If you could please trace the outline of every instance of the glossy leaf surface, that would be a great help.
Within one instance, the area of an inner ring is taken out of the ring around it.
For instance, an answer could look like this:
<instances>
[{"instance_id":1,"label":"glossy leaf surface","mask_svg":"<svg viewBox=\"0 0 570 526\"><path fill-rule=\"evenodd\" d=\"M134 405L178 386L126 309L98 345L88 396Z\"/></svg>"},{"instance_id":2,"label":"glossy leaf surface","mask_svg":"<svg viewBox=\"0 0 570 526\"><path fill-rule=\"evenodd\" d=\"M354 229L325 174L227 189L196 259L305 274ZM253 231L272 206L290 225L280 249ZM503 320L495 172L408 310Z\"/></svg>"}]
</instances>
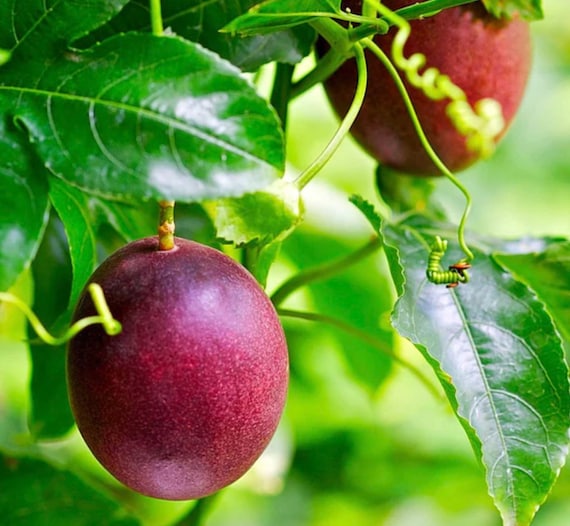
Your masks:
<instances>
[{"instance_id":1,"label":"glossy leaf surface","mask_svg":"<svg viewBox=\"0 0 570 526\"><path fill-rule=\"evenodd\" d=\"M311 46L314 39L314 32L308 27L299 27L288 29L269 35L245 37L219 31L222 27L257 3L255 0L217 0L205 2L200 0L171 0L162 4L163 22L166 30L193 42L197 42L217 53L245 71L252 71L269 62L273 61L296 64L311 51ZM150 17L148 1L135 0L128 3L124 10L106 25L97 31L88 40L86 44L107 38L119 32L136 31L150 32Z\"/></svg>"},{"instance_id":2,"label":"glossy leaf surface","mask_svg":"<svg viewBox=\"0 0 570 526\"><path fill-rule=\"evenodd\" d=\"M425 276L430 236L408 225L384 227L387 252L400 296L393 317L394 326L423 352L436 371L455 411L486 468L488 489L502 515L505 525L527 525L550 491L567 456L570 403L567 369L560 339L544 306L527 287L497 265L489 254L477 250L470 283L452 289L429 283ZM451 263L463 255L454 248L448 256Z\"/></svg>"},{"instance_id":3,"label":"glossy leaf surface","mask_svg":"<svg viewBox=\"0 0 570 526\"><path fill-rule=\"evenodd\" d=\"M499 263L507 268L522 281L528 284L548 307L550 313L554 319L561 334L570 351L570 243L566 241L551 241L541 252L532 252L525 254L500 254L495 257Z\"/></svg>"},{"instance_id":4,"label":"glossy leaf surface","mask_svg":"<svg viewBox=\"0 0 570 526\"><path fill-rule=\"evenodd\" d=\"M3 161L0 165L0 208L1 212L0 227L0 291L7 290L14 282L20 273L29 265L35 254L48 216L48 203L47 184L42 177L44 170L35 157L26 151L25 142L19 134L9 132L6 121L0 118L0 157Z\"/></svg>"},{"instance_id":5,"label":"glossy leaf surface","mask_svg":"<svg viewBox=\"0 0 570 526\"><path fill-rule=\"evenodd\" d=\"M44 65L38 62L36 71L27 63L27 73L41 79L33 89L23 85L17 61L10 62L2 71L4 85L0 87L0 109L11 114L28 132L41 158L56 175L85 190L115 199L130 200L169 198L187 201L233 195L264 186L279 176L283 164L282 137L275 115L235 68L202 48L177 38L130 34L116 37L91 51L80 54L67 54L44 69Z\"/></svg>"}]
</instances>

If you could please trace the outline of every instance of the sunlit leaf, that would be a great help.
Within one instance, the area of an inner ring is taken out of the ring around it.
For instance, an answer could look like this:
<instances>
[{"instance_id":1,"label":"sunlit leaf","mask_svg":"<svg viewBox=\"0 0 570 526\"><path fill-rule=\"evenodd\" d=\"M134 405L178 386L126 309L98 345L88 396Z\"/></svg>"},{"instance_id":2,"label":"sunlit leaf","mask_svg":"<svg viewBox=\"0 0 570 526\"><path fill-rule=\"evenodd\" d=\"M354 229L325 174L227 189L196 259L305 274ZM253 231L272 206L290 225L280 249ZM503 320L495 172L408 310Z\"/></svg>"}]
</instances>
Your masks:
<instances>
[{"instance_id":1,"label":"sunlit leaf","mask_svg":"<svg viewBox=\"0 0 570 526\"><path fill-rule=\"evenodd\" d=\"M549 312L553 317L570 351L570 241L556 241L550 243L541 251L517 254L499 254L495 256L501 265L507 268L521 280L530 286L545 304Z\"/></svg>"},{"instance_id":2,"label":"sunlit leaf","mask_svg":"<svg viewBox=\"0 0 570 526\"><path fill-rule=\"evenodd\" d=\"M58 176L83 189L112 199L132 201L166 198L188 201L238 195L264 187L281 175L283 167L283 138L278 120L267 104L233 66L200 47L177 38L130 34L116 37L87 52L66 54L45 68L43 61L25 63L13 60L0 71L0 112L11 116L27 130L35 148L46 165ZM28 82L34 82L35 89L28 88ZM24 66L27 75L22 77L21 70Z\"/></svg>"},{"instance_id":3,"label":"sunlit leaf","mask_svg":"<svg viewBox=\"0 0 570 526\"><path fill-rule=\"evenodd\" d=\"M481 451L482 461L486 468L488 489L502 515L505 525L528 525L539 506L550 492L567 455L570 406L568 374L560 339L544 306L528 288L496 264L489 254L476 250L471 282L452 289L429 283L425 276L430 236L404 225L385 227L384 233L395 279L401 294L393 316L393 322L398 331L417 345L435 369L457 414L477 452ZM448 258L452 263L463 256L454 246Z\"/></svg>"},{"instance_id":4,"label":"sunlit leaf","mask_svg":"<svg viewBox=\"0 0 570 526\"><path fill-rule=\"evenodd\" d=\"M303 208L300 193L296 185L280 180L266 190L245 195L239 198L219 200L216 204L215 210L215 224L219 237L225 241L240 245L252 242L263 244L282 239L302 220Z\"/></svg>"}]
</instances>

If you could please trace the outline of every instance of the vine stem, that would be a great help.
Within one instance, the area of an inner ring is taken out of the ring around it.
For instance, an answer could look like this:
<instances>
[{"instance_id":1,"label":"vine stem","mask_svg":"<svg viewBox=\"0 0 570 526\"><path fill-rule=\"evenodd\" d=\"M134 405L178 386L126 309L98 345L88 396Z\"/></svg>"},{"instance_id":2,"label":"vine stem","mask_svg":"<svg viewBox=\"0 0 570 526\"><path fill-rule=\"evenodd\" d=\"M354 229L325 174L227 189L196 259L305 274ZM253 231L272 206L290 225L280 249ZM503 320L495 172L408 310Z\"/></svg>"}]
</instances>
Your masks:
<instances>
[{"instance_id":1,"label":"vine stem","mask_svg":"<svg viewBox=\"0 0 570 526\"><path fill-rule=\"evenodd\" d=\"M293 292L314 281L326 279L339 273L347 269L348 267L357 263L377 250L382 246L382 242L380 238L375 236L359 249L337 260L316 266L296 274L277 288L271 296L271 300L276 307L282 304Z\"/></svg>"},{"instance_id":2,"label":"vine stem","mask_svg":"<svg viewBox=\"0 0 570 526\"><path fill-rule=\"evenodd\" d=\"M322 323L332 326L368 344L389 357L394 361L409 371L421 381L436 398L441 399L441 395L432 382L425 376L423 372L407 361L397 355L390 347L380 340L370 334L347 323L340 319L323 314L285 309L276 309L280 316L293 318Z\"/></svg>"},{"instance_id":3,"label":"vine stem","mask_svg":"<svg viewBox=\"0 0 570 526\"><path fill-rule=\"evenodd\" d=\"M53 346L61 345L70 340L81 331L90 325L101 324L108 335L113 336L119 334L122 329L120 322L113 317L104 296L102 288L97 283L89 283L88 290L91 295L94 305L98 315L86 317L79 320L69 327L67 331L59 337L55 337L48 332L39 319L26 303L19 298L9 293L0 292L0 301L14 305L17 308L25 315L33 329L41 340L47 344Z\"/></svg>"},{"instance_id":4,"label":"vine stem","mask_svg":"<svg viewBox=\"0 0 570 526\"><path fill-rule=\"evenodd\" d=\"M161 0L150 0L150 8L151 26L153 35L158 36L162 36L164 33L163 22L161 8Z\"/></svg>"},{"instance_id":5,"label":"vine stem","mask_svg":"<svg viewBox=\"0 0 570 526\"><path fill-rule=\"evenodd\" d=\"M355 43L354 46L355 57L358 71L358 80L355 95L348 111L333 137L324 149L308 168L303 172L299 176L294 182L300 190L306 186L321 169L325 166L336 151L351 128L359 113L363 103L367 85L367 67L363 49L360 43Z\"/></svg>"},{"instance_id":6,"label":"vine stem","mask_svg":"<svg viewBox=\"0 0 570 526\"><path fill-rule=\"evenodd\" d=\"M408 92L401 78L399 73L387 56L371 39L363 39L363 45L371 51L382 63L386 68L393 79L402 97L417 134L422 145L428 155L432 161L441 172L464 196L466 203L458 228L458 242L465 255L468 260L472 260L474 257L465 240L465 230L466 222L470 212L472 204L471 196L468 190L441 160L431 145L426 136Z\"/></svg>"}]
</instances>

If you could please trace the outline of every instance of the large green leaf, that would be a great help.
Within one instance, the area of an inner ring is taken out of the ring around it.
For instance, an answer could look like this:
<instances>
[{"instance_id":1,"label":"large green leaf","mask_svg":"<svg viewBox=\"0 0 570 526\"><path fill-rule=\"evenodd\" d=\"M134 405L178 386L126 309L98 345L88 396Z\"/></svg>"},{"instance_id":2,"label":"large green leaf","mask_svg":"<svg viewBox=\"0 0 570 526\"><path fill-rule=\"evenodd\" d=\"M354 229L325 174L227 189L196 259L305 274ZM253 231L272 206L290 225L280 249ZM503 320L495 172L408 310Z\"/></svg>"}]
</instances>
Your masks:
<instances>
[{"instance_id":1,"label":"large green leaf","mask_svg":"<svg viewBox=\"0 0 570 526\"><path fill-rule=\"evenodd\" d=\"M128 0L81 0L70 2L59 0L50 0L42 2L35 0L3 0L0 4L0 48L16 50L24 56L34 58L39 54L46 55L52 54L64 47L70 42L84 35L103 24L119 12Z\"/></svg>"},{"instance_id":2,"label":"large green leaf","mask_svg":"<svg viewBox=\"0 0 570 526\"><path fill-rule=\"evenodd\" d=\"M156 37L146 34L119 35L82 54L66 54L47 65L42 61L24 63L14 59L0 70L0 112L11 115L28 133L41 158L56 175L85 190L110 198L135 201L152 198L167 198L187 201L236 195L263 187L279 176L283 168L283 137L276 117L267 104L233 66L199 46L174 37Z\"/></svg>"},{"instance_id":3,"label":"large green leaf","mask_svg":"<svg viewBox=\"0 0 570 526\"><path fill-rule=\"evenodd\" d=\"M57 526L61 525L90 526L103 524L111 526L135 526L140 523L129 515L114 502L92 488L69 472L61 471L47 464L35 460L0 456L0 512L3 524L11 526Z\"/></svg>"},{"instance_id":4,"label":"large green leaf","mask_svg":"<svg viewBox=\"0 0 570 526\"><path fill-rule=\"evenodd\" d=\"M223 26L246 11L255 4L257 0L214 0L205 2L201 0L170 0L162 4L163 22L168 31L192 41L197 42L214 51L246 71L253 71L263 64L274 61L295 64L310 52L315 33L308 27L299 27L282 31L269 35L249 37L245 38L220 31ZM124 10L106 25L94 33L85 44L104 39L120 32L135 31L150 31L150 17L148 0L135 0L128 3Z\"/></svg>"},{"instance_id":5,"label":"large green leaf","mask_svg":"<svg viewBox=\"0 0 570 526\"><path fill-rule=\"evenodd\" d=\"M0 189L0 290L7 290L15 281L18 276L30 263L34 256L40 241L42 233L48 217L47 185L43 177L44 169L34 156L30 155L21 136L10 129L6 120L0 117Z\"/></svg>"},{"instance_id":6,"label":"large green leaf","mask_svg":"<svg viewBox=\"0 0 570 526\"><path fill-rule=\"evenodd\" d=\"M50 198L59 216L64 223L68 240L73 272L73 279L70 294L69 305L73 306L85 284L93 271L97 263L96 244L94 226L91 220L91 214L89 210L87 197L77 189L54 177L50 181Z\"/></svg>"},{"instance_id":7,"label":"large green leaf","mask_svg":"<svg viewBox=\"0 0 570 526\"><path fill-rule=\"evenodd\" d=\"M436 371L465 430L486 468L488 489L502 515L505 525L516 526L529 525L538 507L550 491L566 458L570 423L570 394L567 369L560 339L544 306L531 290L497 265L488 253L476 249L471 282L452 289L429 283L425 276L430 235L407 224L384 227L386 247L400 296L393 315L393 323L399 332L416 344ZM454 262L463 255L454 246L448 257Z\"/></svg>"},{"instance_id":8,"label":"large green leaf","mask_svg":"<svg viewBox=\"0 0 570 526\"><path fill-rule=\"evenodd\" d=\"M546 305L549 312L553 317L570 351L570 241L551 241L542 251L523 254L500 254L495 256L501 265L507 268L521 280L529 285Z\"/></svg>"}]
</instances>

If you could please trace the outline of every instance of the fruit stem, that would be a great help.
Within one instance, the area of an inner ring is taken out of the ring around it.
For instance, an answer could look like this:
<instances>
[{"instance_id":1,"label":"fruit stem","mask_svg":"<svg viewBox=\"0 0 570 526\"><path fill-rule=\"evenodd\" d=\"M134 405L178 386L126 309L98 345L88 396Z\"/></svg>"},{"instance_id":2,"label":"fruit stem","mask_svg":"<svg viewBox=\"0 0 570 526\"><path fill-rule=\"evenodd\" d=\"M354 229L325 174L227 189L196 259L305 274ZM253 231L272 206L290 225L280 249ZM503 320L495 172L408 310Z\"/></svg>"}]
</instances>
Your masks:
<instances>
[{"instance_id":1,"label":"fruit stem","mask_svg":"<svg viewBox=\"0 0 570 526\"><path fill-rule=\"evenodd\" d=\"M175 247L174 232L175 232L174 211L175 202L171 200L164 200L159 202L159 207L160 211L158 232L159 244L159 250L170 250Z\"/></svg>"},{"instance_id":2,"label":"fruit stem","mask_svg":"<svg viewBox=\"0 0 570 526\"><path fill-rule=\"evenodd\" d=\"M98 314L94 316L90 316L79 320L69 327L65 333L59 337L55 337L48 332L36 315L24 301L10 293L6 293L0 292L0 301L14 305L17 308L25 315L33 329L41 340L47 344L53 346L61 345L72 339L76 335L85 328L91 325L97 324L101 324L108 335L113 336L119 334L122 329L120 322L113 318L101 287L97 283L92 283L88 285L88 290L91 295L95 308Z\"/></svg>"},{"instance_id":3,"label":"fruit stem","mask_svg":"<svg viewBox=\"0 0 570 526\"><path fill-rule=\"evenodd\" d=\"M312 282L329 278L345 270L381 248L382 244L380 237L374 236L364 245L355 251L345 256L333 261L318 265L296 274L285 282L275 290L271 296L271 300L276 307L280 305L295 291Z\"/></svg>"},{"instance_id":4,"label":"fruit stem","mask_svg":"<svg viewBox=\"0 0 570 526\"><path fill-rule=\"evenodd\" d=\"M323 314L284 309L277 309L278 314L281 316L323 323L332 326L369 345L386 355L416 376L428 389L436 398L441 399L443 398L441 394L430 380L425 376L423 372L407 361L397 355L390 346L379 339L370 334L347 323L340 319Z\"/></svg>"},{"instance_id":5,"label":"fruit stem","mask_svg":"<svg viewBox=\"0 0 570 526\"><path fill-rule=\"evenodd\" d=\"M336 132L330 141L324 149L308 168L298 176L294 182L299 190L305 187L313 178L329 161L336 151L351 128L359 113L363 103L367 85L367 69L364 51L360 43L355 43L354 47L358 76L356 91L352 102L344 118Z\"/></svg>"}]
</instances>

